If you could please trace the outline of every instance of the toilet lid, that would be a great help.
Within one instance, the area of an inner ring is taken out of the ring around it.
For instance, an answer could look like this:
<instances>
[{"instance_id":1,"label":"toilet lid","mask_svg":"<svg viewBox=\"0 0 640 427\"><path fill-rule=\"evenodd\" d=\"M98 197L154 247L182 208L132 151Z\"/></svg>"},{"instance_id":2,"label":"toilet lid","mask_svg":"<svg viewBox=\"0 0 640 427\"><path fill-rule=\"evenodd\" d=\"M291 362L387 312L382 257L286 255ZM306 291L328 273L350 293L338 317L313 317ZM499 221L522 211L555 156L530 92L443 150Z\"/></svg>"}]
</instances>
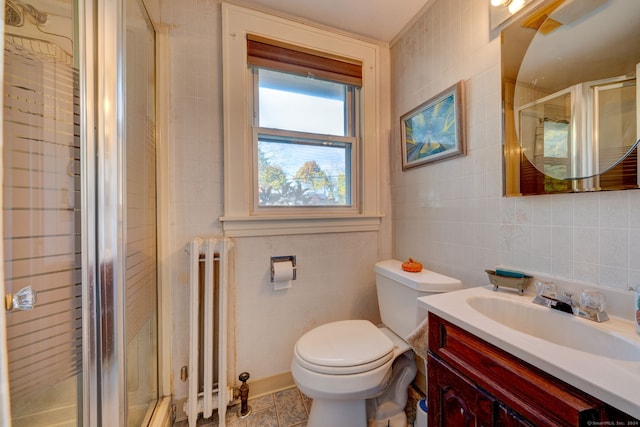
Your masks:
<instances>
[{"instance_id":1,"label":"toilet lid","mask_svg":"<svg viewBox=\"0 0 640 427\"><path fill-rule=\"evenodd\" d=\"M299 362L308 369L318 372L333 374L350 374L368 371L384 364L393 357L394 344L388 337L369 321L361 320L349 320L329 323L318 327L308 332L299 339L295 347L295 355Z\"/></svg>"}]
</instances>

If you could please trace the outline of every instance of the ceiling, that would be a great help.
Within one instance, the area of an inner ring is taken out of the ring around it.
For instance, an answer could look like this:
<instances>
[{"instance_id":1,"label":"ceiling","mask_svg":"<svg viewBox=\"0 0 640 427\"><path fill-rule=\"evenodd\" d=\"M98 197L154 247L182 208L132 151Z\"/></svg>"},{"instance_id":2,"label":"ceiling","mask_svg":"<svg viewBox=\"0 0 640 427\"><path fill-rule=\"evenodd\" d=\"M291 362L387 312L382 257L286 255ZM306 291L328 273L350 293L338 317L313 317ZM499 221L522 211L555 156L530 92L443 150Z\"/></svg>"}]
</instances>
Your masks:
<instances>
[{"instance_id":1,"label":"ceiling","mask_svg":"<svg viewBox=\"0 0 640 427\"><path fill-rule=\"evenodd\" d=\"M249 6L253 5L299 18L380 41L389 42L411 21L430 0L244 0L243 3Z\"/></svg>"}]
</instances>

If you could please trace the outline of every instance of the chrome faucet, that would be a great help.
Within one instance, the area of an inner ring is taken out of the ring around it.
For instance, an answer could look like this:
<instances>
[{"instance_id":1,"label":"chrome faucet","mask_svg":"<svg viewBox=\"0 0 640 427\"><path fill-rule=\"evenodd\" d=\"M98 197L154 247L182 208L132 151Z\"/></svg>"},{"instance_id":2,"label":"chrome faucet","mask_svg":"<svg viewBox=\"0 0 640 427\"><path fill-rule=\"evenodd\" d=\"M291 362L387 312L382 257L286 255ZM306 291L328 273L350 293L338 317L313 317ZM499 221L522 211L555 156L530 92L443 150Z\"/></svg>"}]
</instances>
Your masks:
<instances>
[{"instance_id":1,"label":"chrome faucet","mask_svg":"<svg viewBox=\"0 0 640 427\"><path fill-rule=\"evenodd\" d=\"M579 301L575 299L572 293L568 292L558 292L554 283L547 282L536 282L537 293L532 302L549 308L568 313L590 320L598 322L602 322L610 319L605 311L605 299L603 294L597 291L591 290L587 290L583 291Z\"/></svg>"}]
</instances>

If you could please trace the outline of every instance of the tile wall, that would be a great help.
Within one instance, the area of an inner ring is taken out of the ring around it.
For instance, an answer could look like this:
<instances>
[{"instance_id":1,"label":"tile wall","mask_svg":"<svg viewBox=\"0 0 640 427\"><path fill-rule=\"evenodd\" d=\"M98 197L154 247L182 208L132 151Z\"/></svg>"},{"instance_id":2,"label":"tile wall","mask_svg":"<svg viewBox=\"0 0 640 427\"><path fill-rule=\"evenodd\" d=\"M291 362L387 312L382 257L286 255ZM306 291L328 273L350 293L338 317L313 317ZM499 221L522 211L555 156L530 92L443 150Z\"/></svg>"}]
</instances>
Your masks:
<instances>
[{"instance_id":1,"label":"tile wall","mask_svg":"<svg viewBox=\"0 0 640 427\"><path fill-rule=\"evenodd\" d=\"M430 268L461 279L469 286L488 283L483 269L502 265L602 286L624 289L640 282L640 190L513 198L502 198L500 50L500 38L489 39L488 0L435 0L430 8L391 45L392 80L393 148L391 159L392 174L394 255L401 258L410 256L422 261ZM400 116L459 80L466 81L467 156L402 172L398 125Z\"/></svg>"}]
</instances>

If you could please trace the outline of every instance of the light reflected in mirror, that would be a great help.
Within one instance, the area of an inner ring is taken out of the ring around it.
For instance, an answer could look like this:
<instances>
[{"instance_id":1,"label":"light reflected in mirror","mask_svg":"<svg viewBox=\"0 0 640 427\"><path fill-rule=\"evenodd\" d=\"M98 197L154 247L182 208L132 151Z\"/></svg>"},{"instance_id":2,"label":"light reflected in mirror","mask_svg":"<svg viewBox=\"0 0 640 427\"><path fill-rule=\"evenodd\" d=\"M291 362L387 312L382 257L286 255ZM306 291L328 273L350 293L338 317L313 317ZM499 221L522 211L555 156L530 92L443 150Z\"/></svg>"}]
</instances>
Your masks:
<instances>
[{"instance_id":1,"label":"light reflected in mirror","mask_svg":"<svg viewBox=\"0 0 640 427\"><path fill-rule=\"evenodd\" d=\"M504 114L505 195L518 195L610 189L638 188L638 165L636 147L638 136L638 90L636 76L640 61L640 0L546 0L502 31L503 100Z\"/></svg>"},{"instance_id":2,"label":"light reflected in mirror","mask_svg":"<svg viewBox=\"0 0 640 427\"><path fill-rule=\"evenodd\" d=\"M494 38L506 26L523 14L525 14L532 9L536 7L542 0L489 0L489 14L491 37Z\"/></svg>"}]
</instances>

